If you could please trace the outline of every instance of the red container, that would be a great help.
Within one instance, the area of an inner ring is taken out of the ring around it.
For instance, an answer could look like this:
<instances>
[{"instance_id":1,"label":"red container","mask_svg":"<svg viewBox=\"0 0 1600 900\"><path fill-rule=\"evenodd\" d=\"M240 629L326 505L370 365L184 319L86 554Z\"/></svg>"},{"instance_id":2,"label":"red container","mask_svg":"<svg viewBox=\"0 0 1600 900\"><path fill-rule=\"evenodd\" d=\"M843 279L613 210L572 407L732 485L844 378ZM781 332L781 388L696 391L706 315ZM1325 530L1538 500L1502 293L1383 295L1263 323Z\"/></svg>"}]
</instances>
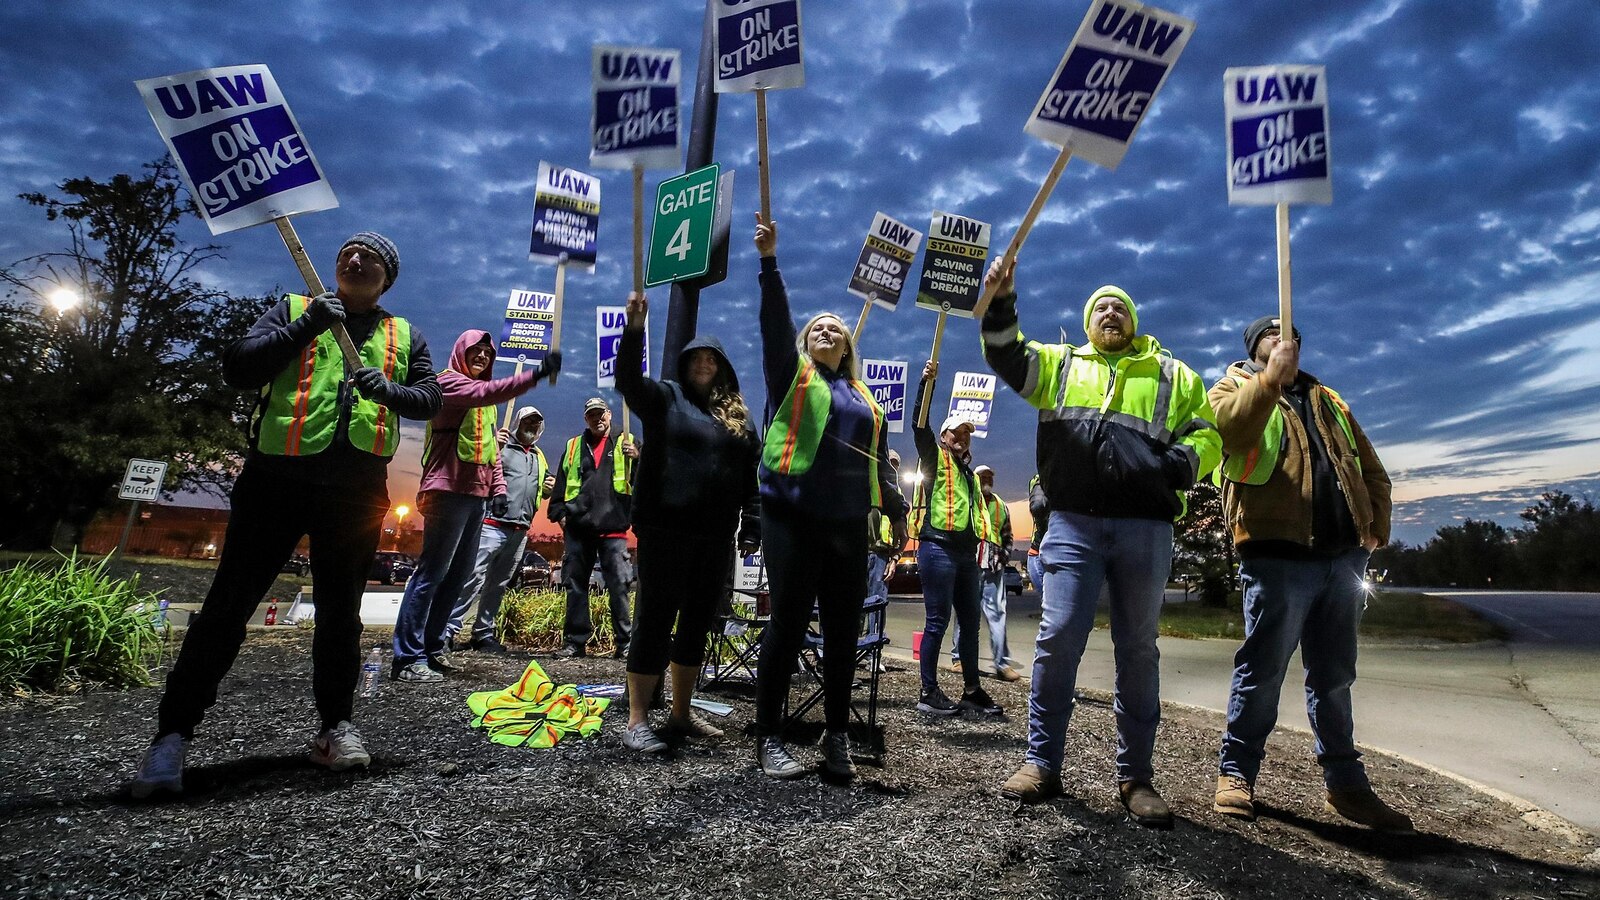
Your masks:
<instances>
[{"instance_id":1,"label":"red container","mask_svg":"<svg viewBox=\"0 0 1600 900\"><path fill-rule=\"evenodd\" d=\"M919 630L913 632L911 645L912 657L915 661L920 659L920 644L923 636L923 632Z\"/></svg>"}]
</instances>

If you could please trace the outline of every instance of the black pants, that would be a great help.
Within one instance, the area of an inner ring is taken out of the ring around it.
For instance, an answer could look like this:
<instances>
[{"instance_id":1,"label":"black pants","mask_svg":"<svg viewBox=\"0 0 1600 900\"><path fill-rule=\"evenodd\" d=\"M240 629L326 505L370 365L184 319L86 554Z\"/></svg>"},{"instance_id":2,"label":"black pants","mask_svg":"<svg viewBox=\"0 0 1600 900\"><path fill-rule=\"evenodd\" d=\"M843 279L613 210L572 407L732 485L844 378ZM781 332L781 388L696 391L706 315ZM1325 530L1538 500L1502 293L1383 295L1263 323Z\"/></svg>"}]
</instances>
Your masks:
<instances>
[{"instance_id":1,"label":"black pants","mask_svg":"<svg viewBox=\"0 0 1600 900\"><path fill-rule=\"evenodd\" d=\"M762 537L772 605L770 622L765 632L758 670L756 726L759 734L777 734L782 728L783 713L797 658L814 607L817 613L823 640L824 718L828 730L841 731L847 728L864 596L868 535L863 521L823 521L790 511L762 508Z\"/></svg>"},{"instance_id":2,"label":"black pants","mask_svg":"<svg viewBox=\"0 0 1600 900\"><path fill-rule=\"evenodd\" d=\"M214 579L200 611L193 617L178 657L169 674L159 713L158 736L176 732L188 738L216 700L218 685L233 664L246 635L246 624L302 537L309 534L316 621L312 647L314 696L324 729L351 718L361 659L360 603L388 508L387 486L383 481L334 487L306 484L264 474L247 464L235 484L225 545Z\"/></svg>"},{"instance_id":3,"label":"black pants","mask_svg":"<svg viewBox=\"0 0 1600 900\"><path fill-rule=\"evenodd\" d=\"M590 607L589 587L592 568L598 558L608 598L616 648L625 651L631 641L632 623L629 605L628 587L632 574L625 538L590 536L567 530L564 539L564 552L562 568L563 582L566 592L566 604L563 630L565 644L578 649L584 649L593 636L594 629Z\"/></svg>"},{"instance_id":4,"label":"black pants","mask_svg":"<svg viewBox=\"0 0 1600 900\"><path fill-rule=\"evenodd\" d=\"M727 584L732 565L733 533L718 537L683 535L669 528L636 525L638 589L635 626L627 661L627 672L639 675L659 675L668 661L678 665L698 668L704 661L707 637Z\"/></svg>"}]
</instances>

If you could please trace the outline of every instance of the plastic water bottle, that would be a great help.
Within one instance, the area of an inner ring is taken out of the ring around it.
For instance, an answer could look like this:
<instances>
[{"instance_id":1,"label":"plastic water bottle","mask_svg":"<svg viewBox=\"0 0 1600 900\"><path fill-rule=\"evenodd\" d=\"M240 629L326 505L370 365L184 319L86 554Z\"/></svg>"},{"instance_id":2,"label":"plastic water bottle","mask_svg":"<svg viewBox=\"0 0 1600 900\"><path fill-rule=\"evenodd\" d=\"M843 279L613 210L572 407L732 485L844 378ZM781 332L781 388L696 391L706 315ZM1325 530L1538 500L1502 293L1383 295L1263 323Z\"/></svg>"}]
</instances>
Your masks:
<instances>
[{"instance_id":1,"label":"plastic water bottle","mask_svg":"<svg viewBox=\"0 0 1600 900\"><path fill-rule=\"evenodd\" d=\"M375 645L362 665L359 697L364 700L376 698L379 692L381 683L380 675L383 662L383 655L381 647Z\"/></svg>"}]
</instances>

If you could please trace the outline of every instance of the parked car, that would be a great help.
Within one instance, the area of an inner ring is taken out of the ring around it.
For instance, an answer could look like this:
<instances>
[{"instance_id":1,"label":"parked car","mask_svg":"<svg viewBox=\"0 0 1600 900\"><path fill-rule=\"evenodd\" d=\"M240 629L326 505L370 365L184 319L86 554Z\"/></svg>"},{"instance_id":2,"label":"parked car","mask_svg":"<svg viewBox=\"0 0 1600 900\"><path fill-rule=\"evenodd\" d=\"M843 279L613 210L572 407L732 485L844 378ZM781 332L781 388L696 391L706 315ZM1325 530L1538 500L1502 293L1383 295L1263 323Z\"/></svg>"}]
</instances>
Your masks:
<instances>
[{"instance_id":1,"label":"parked car","mask_svg":"<svg viewBox=\"0 0 1600 900\"><path fill-rule=\"evenodd\" d=\"M1020 595L1023 591L1024 576L1018 563L1009 562L1004 565L1004 584L1007 593Z\"/></svg>"},{"instance_id":2,"label":"parked car","mask_svg":"<svg viewBox=\"0 0 1600 900\"><path fill-rule=\"evenodd\" d=\"M368 579L370 581L377 581L385 585L404 584L414 572L416 565L415 560L405 554L393 551L380 551L375 555Z\"/></svg>"},{"instance_id":3,"label":"parked car","mask_svg":"<svg viewBox=\"0 0 1600 900\"><path fill-rule=\"evenodd\" d=\"M519 565L513 569L508 586L512 588L530 589L549 588L554 584L552 566L541 554L534 550L526 550Z\"/></svg>"},{"instance_id":4,"label":"parked car","mask_svg":"<svg viewBox=\"0 0 1600 900\"><path fill-rule=\"evenodd\" d=\"M309 574L311 569L309 558L303 554L295 553L285 562L281 569L282 573L295 575L303 577Z\"/></svg>"}]
</instances>

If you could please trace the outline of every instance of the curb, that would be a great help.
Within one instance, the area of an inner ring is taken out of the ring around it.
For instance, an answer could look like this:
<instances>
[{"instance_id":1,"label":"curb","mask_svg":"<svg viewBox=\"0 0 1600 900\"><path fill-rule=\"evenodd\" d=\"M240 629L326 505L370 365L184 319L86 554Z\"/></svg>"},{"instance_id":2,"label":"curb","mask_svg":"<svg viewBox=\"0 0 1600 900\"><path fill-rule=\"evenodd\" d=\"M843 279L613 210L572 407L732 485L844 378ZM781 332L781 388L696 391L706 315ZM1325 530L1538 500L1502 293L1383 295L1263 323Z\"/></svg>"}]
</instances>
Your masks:
<instances>
[{"instance_id":1,"label":"curb","mask_svg":"<svg viewBox=\"0 0 1600 900\"><path fill-rule=\"evenodd\" d=\"M1483 794L1508 805L1518 812L1523 821L1536 830L1557 836L1576 846L1589 846L1595 851L1588 856L1592 864L1600 865L1600 848L1595 848L1600 836L1541 807L1527 799L1417 758L1358 741L1356 745L1365 752L1381 755L1413 766L1453 781L1475 792ZM1161 700L1163 706L1195 712L1226 715L1225 711L1171 700ZM1313 736L1309 727L1279 723L1275 728L1302 735ZM1112 695L1104 691L1078 688L1079 693L1094 697L1099 701L1109 703ZM903 662L914 662L908 650L888 653ZM1024 674L1022 684L1031 683L1031 675L1024 669Z\"/></svg>"}]
</instances>

